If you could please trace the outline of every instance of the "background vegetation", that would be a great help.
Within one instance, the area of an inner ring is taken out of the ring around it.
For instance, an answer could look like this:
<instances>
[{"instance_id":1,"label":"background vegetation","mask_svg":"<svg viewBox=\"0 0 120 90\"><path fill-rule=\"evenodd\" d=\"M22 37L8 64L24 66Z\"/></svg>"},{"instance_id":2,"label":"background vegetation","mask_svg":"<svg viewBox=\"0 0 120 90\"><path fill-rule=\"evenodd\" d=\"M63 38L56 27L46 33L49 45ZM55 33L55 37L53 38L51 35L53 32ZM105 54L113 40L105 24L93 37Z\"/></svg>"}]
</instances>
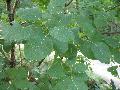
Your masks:
<instances>
[{"instance_id":1,"label":"background vegetation","mask_svg":"<svg viewBox=\"0 0 120 90\"><path fill-rule=\"evenodd\" d=\"M120 0L0 0L0 30L1 28L0 35L1 33L0 40L0 89L3 90L119 90L114 86L114 82L111 81L111 85L109 86L104 83L104 86L99 82L95 81L94 79L90 79L91 74L85 72L90 69L89 65L90 63L88 59L97 59L104 63L109 63L110 61L115 62L120 62L120 17ZM115 66L108 69L113 75L118 76L116 70L119 66ZM54 52L54 58L49 60L45 58ZM78 52L82 53L85 56L77 55Z\"/></svg>"}]
</instances>

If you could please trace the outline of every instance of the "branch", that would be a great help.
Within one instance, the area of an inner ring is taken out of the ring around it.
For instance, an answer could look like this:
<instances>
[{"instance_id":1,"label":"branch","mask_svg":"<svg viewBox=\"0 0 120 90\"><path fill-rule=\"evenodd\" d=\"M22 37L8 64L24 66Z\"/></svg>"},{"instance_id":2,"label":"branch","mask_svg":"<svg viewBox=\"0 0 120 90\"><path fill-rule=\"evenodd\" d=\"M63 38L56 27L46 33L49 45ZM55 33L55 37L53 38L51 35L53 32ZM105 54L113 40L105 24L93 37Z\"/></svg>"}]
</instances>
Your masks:
<instances>
[{"instance_id":1,"label":"branch","mask_svg":"<svg viewBox=\"0 0 120 90\"><path fill-rule=\"evenodd\" d=\"M20 2L21 1L17 0L16 1L13 8L13 14L15 14L16 10L17 7Z\"/></svg>"},{"instance_id":2,"label":"branch","mask_svg":"<svg viewBox=\"0 0 120 90\"><path fill-rule=\"evenodd\" d=\"M11 5L12 1L13 0L6 0L7 8L9 21L10 25L12 25L12 21L14 21L14 15L19 2L21 1L17 0L16 1L12 9L12 3Z\"/></svg>"},{"instance_id":3,"label":"branch","mask_svg":"<svg viewBox=\"0 0 120 90\"><path fill-rule=\"evenodd\" d=\"M10 67L13 68L16 66L15 53L15 44L12 43L11 54L11 56Z\"/></svg>"},{"instance_id":4,"label":"branch","mask_svg":"<svg viewBox=\"0 0 120 90\"><path fill-rule=\"evenodd\" d=\"M13 26L12 21L14 21L14 14L12 8L12 0L6 0L7 9L8 13L8 17L10 25L12 26L12 24ZM15 53L15 44L14 43L10 44L12 45L11 49L11 53L10 62L9 63L11 68L14 68L16 66ZM16 8L16 5L15 6Z\"/></svg>"},{"instance_id":5,"label":"branch","mask_svg":"<svg viewBox=\"0 0 120 90\"><path fill-rule=\"evenodd\" d=\"M38 63L37 67L39 67L41 65L45 58L40 61Z\"/></svg>"},{"instance_id":6,"label":"branch","mask_svg":"<svg viewBox=\"0 0 120 90\"><path fill-rule=\"evenodd\" d=\"M19 47L19 53L21 65L21 67L23 63L22 58L22 54L20 44L18 45Z\"/></svg>"},{"instance_id":7,"label":"branch","mask_svg":"<svg viewBox=\"0 0 120 90\"><path fill-rule=\"evenodd\" d=\"M10 12L11 12L11 1L13 0L6 0L7 7L7 11Z\"/></svg>"},{"instance_id":8,"label":"branch","mask_svg":"<svg viewBox=\"0 0 120 90\"><path fill-rule=\"evenodd\" d=\"M13 19L14 16L13 16L11 4L12 0L6 0L6 4L8 13L8 17L10 25L12 25L12 21L14 21L14 17Z\"/></svg>"}]
</instances>

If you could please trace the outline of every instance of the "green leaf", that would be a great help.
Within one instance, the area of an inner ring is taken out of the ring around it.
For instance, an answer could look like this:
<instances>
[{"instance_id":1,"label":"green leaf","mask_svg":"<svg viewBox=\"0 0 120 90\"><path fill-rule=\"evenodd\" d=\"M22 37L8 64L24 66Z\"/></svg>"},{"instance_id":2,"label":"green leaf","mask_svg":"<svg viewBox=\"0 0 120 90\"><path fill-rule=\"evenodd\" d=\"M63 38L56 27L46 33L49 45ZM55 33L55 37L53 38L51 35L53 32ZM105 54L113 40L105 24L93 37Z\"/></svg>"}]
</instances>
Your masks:
<instances>
[{"instance_id":1,"label":"green leaf","mask_svg":"<svg viewBox=\"0 0 120 90\"><path fill-rule=\"evenodd\" d=\"M22 42L23 40L27 40L29 37L30 39L30 37L32 33L32 31L30 27L23 27L18 23L13 23L13 25L12 26L8 25L4 25L2 29L3 29L2 34L2 36L6 41L11 42Z\"/></svg>"},{"instance_id":2,"label":"green leaf","mask_svg":"<svg viewBox=\"0 0 120 90\"><path fill-rule=\"evenodd\" d=\"M80 50L82 54L88 58L91 58L89 59L94 58L93 51L92 53L91 47L92 43L89 41L81 41L80 46Z\"/></svg>"},{"instance_id":3,"label":"green leaf","mask_svg":"<svg viewBox=\"0 0 120 90\"><path fill-rule=\"evenodd\" d=\"M110 61L111 55L111 53L108 46L104 43L102 42L97 42L95 43L91 46L91 48L93 53L96 59L97 59L103 62L107 62L106 63Z\"/></svg>"},{"instance_id":4,"label":"green leaf","mask_svg":"<svg viewBox=\"0 0 120 90\"><path fill-rule=\"evenodd\" d=\"M52 51L53 46L52 42L49 38L44 36L44 35L41 34L43 33L39 34L39 36L29 40L25 45L24 54L25 52L25 57L29 60L41 60L45 58L46 56L47 58L47 54L48 56Z\"/></svg>"},{"instance_id":5,"label":"green leaf","mask_svg":"<svg viewBox=\"0 0 120 90\"><path fill-rule=\"evenodd\" d=\"M47 72L48 73L50 77L56 78L60 78L65 76L64 68L63 68L62 64L61 59L55 59L52 65Z\"/></svg>"},{"instance_id":6,"label":"green leaf","mask_svg":"<svg viewBox=\"0 0 120 90\"><path fill-rule=\"evenodd\" d=\"M21 8L32 7L32 0L21 0L20 5Z\"/></svg>"},{"instance_id":7,"label":"green leaf","mask_svg":"<svg viewBox=\"0 0 120 90\"><path fill-rule=\"evenodd\" d=\"M4 45L2 44L4 44L4 39L2 37L0 40L0 44ZM1 32L0 34L1 36Z\"/></svg>"},{"instance_id":8,"label":"green leaf","mask_svg":"<svg viewBox=\"0 0 120 90\"><path fill-rule=\"evenodd\" d=\"M5 62L7 62L7 61L4 57L0 56L0 74L2 73L3 73L2 70L4 66ZM0 79L2 76L0 75Z\"/></svg>"},{"instance_id":9,"label":"green leaf","mask_svg":"<svg viewBox=\"0 0 120 90\"><path fill-rule=\"evenodd\" d=\"M111 49L111 52L113 56L114 61L118 63L120 63L120 50L118 49Z\"/></svg>"},{"instance_id":10,"label":"green leaf","mask_svg":"<svg viewBox=\"0 0 120 90\"><path fill-rule=\"evenodd\" d=\"M61 86L62 88L62 90L88 90L88 88L86 84L85 85L84 81L81 80L80 77L68 77L62 80L62 81L57 83L53 89L54 90L61 90Z\"/></svg>"},{"instance_id":11,"label":"green leaf","mask_svg":"<svg viewBox=\"0 0 120 90\"><path fill-rule=\"evenodd\" d=\"M31 88L31 84L33 87L32 83L27 80L18 80L16 81L17 80L13 81L13 83L16 88L24 90L29 88L30 86Z\"/></svg>"},{"instance_id":12,"label":"green leaf","mask_svg":"<svg viewBox=\"0 0 120 90\"><path fill-rule=\"evenodd\" d=\"M48 6L48 11L51 13L57 13L61 11L63 11L63 10L66 0L59 0L61 1L57 0L50 0L50 2Z\"/></svg>"},{"instance_id":13,"label":"green leaf","mask_svg":"<svg viewBox=\"0 0 120 90\"><path fill-rule=\"evenodd\" d=\"M43 18L44 19L46 20L46 25L50 28L52 28L56 26L56 27L59 26L67 26L75 23L74 18L74 14L70 14L58 13L56 14L44 13Z\"/></svg>"},{"instance_id":14,"label":"green leaf","mask_svg":"<svg viewBox=\"0 0 120 90\"><path fill-rule=\"evenodd\" d=\"M31 8L21 8L17 11L17 15L22 19L24 20L33 21L40 20L42 16L41 12L38 7L33 7Z\"/></svg>"},{"instance_id":15,"label":"green leaf","mask_svg":"<svg viewBox=\"0 0 120 90\"><path fill-rule=\"evenodd\" d=\"M94 37L90 40L92 41L97 42L103 42L103 35L101 33L97 32L96 31L92 37Z\"/></svg>"},{"instance_id":16,"label":"green leaf","mask_svg":"<svg viewBox=\"0 0 120 90\"><path fill-rule=\"evenodd\" d=\"M115 48L119 48L120 47L119 40L111 37L105 37L104 39L105 43L109 45L110 47Z\"/></svg>"},{"instance_id":17,"label":"green leaf","mask_svg":"<svg viewBox=\"0 0 120 90\"><path fill-rule=\"evenodd\" d=\"M102 13L98 14L94 19L94 22L97 28L101 28L102 27L107 26L107 21L108 23L107 17Z\"/></svg>"},{"instance_id":18,"label":"green leaf","mask_svg":"<svg viewBox=\"0 0 120 90\"><path fill-rule=\"evenodd\" d=\"M76 58L77 54L77 47L73 44L69 44L68 47L68 49L66 53L65 52L65 57L71 59Z\"/></svg>"},{"instance_id":19,"label":"green leaf","mask_svg":"<svg viewBox=\"0 0 120 90\"><path fill-rule=\"evenodd\" d=\"M4 78L5 78L5 74L3 72L2 73L0 69L0 80Z\"/></svg>"},{"instance_id":20,"label":"green leaf","mask_svg":"<svg viewBox=\"0 0 120 90\"><path fill-rule=\"evenodd\" d=\"M44 9L42 10L46 9L50 1L51 0L31 0L34 2L38 4L40 8Z\"/></svg>"},{"instance_id":21,"label":"green leaf","mask_svg":"<svg viewBox=\"0 0 120 90\"><path fill-rule=\"evenodd\" d=\"M112 75L117 76L118 76L118 74L117 70L118 66L113 66L111 67L110 67L106 70L110 72L111 72Z\"/></svg>"},{"instance_id":22,"label":"green leaf","mask_svg":"<svg viewBox=\"0 0 120 90\"><path fill-rule=\"evenodd\" d=\"M83 14L85 13L80 14L82 15L76 15L76 19L78 20L76 20L79 25L85 34L90 38L92 38L92 37L95 33L95 29L92 24L88 17Z\"/></svg>"},{"instance_id":23,"label":"green leaf","mask_svg":"<svg viewBox=\"0 0 120 90\"><path fill-rule=\"evenodd\" d=\"M55 39L53 39L54 49L59 53L65 53L68 49L68 43L59 41Z\"/></svg>"},{"instance_id":24,"label":"green leaf","mask_svg":"<svg viewBox=\"0 0 120 90\"><path fill-rule=\"evenodd\" d=\"M5 72L8 77L10 77L10 79L17 80L23 80L27 79L27 74L28 74L26 69L21 67L17 68L11 68L6 71Z\"/></svg>"},{"instance_id":25,"label":"green leaf","mask_svg":"<svg viewBox=\"0 0 120 90\"><path fill-rule=\"evenodd\" d=\"M81 42L81 38L79 37L80 29L81 28L76 27L78 28L72 28L72 31L75 37L74 40L75 45L79 45Z\"/></svg>"},{"instance_id":26,"label":"green leaf","mask_svg":"<svg viewBox=\"0 0 120 90\"><path fill-rule=\"evenodd\" d=\"M10 85L7 83L1 81L0 84L0 89L3 90L7 90ZM11 90L11 89L10 88L10 90Z\"/></svg>"},{"instance_id":27,"label":"green leaf","mask_svg":"<svg viewBox=\"0 0 120 90\"><path fill-rule=\"evenodd\" d=\"M38 90L52 90L50 88L53 82L51 79L50 81L50 79L47 75L46 73L46 75L42 75L39 77L39 81L40 83L36 86L38 86ZM34 89L33 88L33 90L34 90ZM36 89L35 88L35 90L36 90Z\"/></svg>"},{"instance_id":28,"label":"green leaf","mask_svg":"<svg viewBox=\"0 0 120 90\"><path fill-rule=\"evenodd\" d=\"M10 53L11 47L12 47L10 42L4 42L3 49L4 51L8 53L9 51Z\"/></svg>"},{"instance_id":29,"label":"green leaf","mask_svg":"<svg viewBox=\"0 0 120 90\"><path fill-rule=\"evenodd\" d=\"M85 64L81 63L75 63L73 66L73 70L80 73L84 73L87 68Z\"/></svg>"},{"instance_id":30,"label":"green leaf","mask_svg":"<svg viewBox=\"0 0 120 90\"><path fill-rule=\"evenodd\" d=\"M71 73L75 74L79 74L81 76L83 73L85 76L86 73L85 72L87 69L87 64L86 66L83 62L79 61L75 60L77 59L67 59L65 63L69 68L70 66ZM84 78L84 76L80 78L85 79L87 78ZM68 73L68 70L67 71Z\"/></svg>"},{"instance_id":31,"label":"green leaf","mask_svg":"<svg viewBox=\"0 0 120 90\"><path fill-rule=\"evenodd\" d=\"M75 37L73 33L70 28L65 27L63 26L64 27L60 26L59 27L55 27L51 29L53 30L50 30L50 35L54 38L62 42L68 42L73 41Z\"/></svg>"}]
</instances>

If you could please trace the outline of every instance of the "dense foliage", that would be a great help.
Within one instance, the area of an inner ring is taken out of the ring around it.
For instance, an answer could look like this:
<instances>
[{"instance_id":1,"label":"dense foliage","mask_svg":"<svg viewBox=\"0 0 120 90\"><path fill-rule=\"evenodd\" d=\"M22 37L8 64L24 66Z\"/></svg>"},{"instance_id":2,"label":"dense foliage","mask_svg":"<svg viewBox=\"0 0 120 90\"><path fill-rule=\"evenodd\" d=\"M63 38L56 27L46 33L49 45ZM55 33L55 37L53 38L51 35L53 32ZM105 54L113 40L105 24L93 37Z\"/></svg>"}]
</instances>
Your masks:
<instances>
[{"instance_id":1,"label":"dense foliage","mask_svg":"<svg viewBox=\"0 0 120 90\"><path fill-rule=\"evenodd\" d=\"M90 59L97 59L104 63L108 63L112 61L120 62L120 21L119 23L120 17L120 0L0 0L0 25L1 33L0 31L1 36L0 41L0 90L88 90L87 82L89 77L86 75L86 71L88 68L89 64L87 59L76 54L80 52L86 57ZM54 59L49 61L48 62L45 58L53 52L55 52ZM117 67L112 67L107 70L111 72L115 75L117 74L113 69L117 69ZM22 44L25 47L21 47Z\"/></svg>"}]
</instances>

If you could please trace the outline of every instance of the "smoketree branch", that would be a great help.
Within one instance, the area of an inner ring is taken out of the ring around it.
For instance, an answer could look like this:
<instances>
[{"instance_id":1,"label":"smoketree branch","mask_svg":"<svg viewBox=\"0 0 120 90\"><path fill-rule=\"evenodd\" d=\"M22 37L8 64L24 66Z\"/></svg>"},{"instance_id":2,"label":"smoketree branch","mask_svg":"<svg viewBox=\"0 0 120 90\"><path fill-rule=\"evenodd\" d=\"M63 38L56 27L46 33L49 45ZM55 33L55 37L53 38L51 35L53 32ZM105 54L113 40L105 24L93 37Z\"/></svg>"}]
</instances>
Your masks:
<instances>
[{"instance_id":1,"label":"smoketree branch","mask_svg":"<svg viewBox=\"0 0 120 90\"><path fill-rule=\"evenodd\" d=\"M9 22L11 26L13 25L12 22L14 21L14 17L17 6L19 2L19 0L15 0L17 1L15 3L13 7L12 4L12 0L6 0L6 4L7 8L6 6L7 9ZM12 45L11 50L10 64L11 69L12 68L16 66L15 53L15 43L10 44Z\"/></svg>"}]
</instances>

